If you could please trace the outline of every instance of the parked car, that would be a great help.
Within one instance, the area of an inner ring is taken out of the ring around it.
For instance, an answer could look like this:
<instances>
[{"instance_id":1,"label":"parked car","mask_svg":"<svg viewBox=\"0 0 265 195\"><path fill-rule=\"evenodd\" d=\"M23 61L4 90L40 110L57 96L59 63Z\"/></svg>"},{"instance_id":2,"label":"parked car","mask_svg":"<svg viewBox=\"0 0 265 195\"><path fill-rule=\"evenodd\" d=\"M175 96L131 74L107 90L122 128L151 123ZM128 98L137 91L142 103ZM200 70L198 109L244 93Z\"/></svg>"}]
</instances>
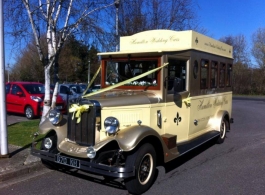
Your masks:
<instances>
[{"instance_id":1,"label":"parked car","mask_svg":"<svg viewBox=\"0 0 265 195\"><path fill-rule=\"evenodd\" d=\"M80 86L83 92L86 90L87 86L87 84L83 83L79 83Z\"/></svg>"},{"instance_id":2,"label":"parked car","mask_svg":"<svg viewBox=\"0 0 265 195\"><path fill-rule=\"evenodd\" d=\"M74 98L80 97L82 95L83 91L80 85L78 84L59 84L58 93L63 99L66 102L68 102L69 99Z\"/></svg>"},{"instance_id":3,"label":"parked car","mask_svg":"<svg viewBox=\"0 0 265 195\"><path fill-rule=\"evenodd\" d=\"M8 82L10 83L6 83L6 106L7 112L17 113L24 114L28 119L32 119L38 116L41 116L43 108L43 103L45 92L44 84L36 82ZM66 113L66 103L59 94L56 100L56 109L60 110L61 112Z\"/></svg>"}]
</instances>

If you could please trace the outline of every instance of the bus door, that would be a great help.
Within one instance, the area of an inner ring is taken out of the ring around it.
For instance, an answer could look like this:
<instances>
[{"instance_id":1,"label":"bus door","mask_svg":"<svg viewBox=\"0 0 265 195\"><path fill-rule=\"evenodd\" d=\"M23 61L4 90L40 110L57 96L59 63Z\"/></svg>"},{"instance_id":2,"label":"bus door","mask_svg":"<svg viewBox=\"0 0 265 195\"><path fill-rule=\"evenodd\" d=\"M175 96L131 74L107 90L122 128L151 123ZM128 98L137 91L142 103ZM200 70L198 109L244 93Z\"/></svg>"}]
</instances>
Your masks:
<instances>
[{"instance_id":1,"label":"bus door","mask_svg":"<svg viewBox=\"0 0 265 195\"><path fill-rule=\"evenodd\" d=\"M180 142L188 138L188 131L190 108L185 105L180 97L182 96L181 94L188 96L187 87L187 75L188 60L172 58L168 59L169 66L168 64L167 75L165 79L164 87L166 88L166 94L165 113L163 114L164 122L164 132L170 134L177 135L177 142ZM178 82L177 89L178 87L178 93L174 93L174 82Z\"/></svg>"}]
</instances>

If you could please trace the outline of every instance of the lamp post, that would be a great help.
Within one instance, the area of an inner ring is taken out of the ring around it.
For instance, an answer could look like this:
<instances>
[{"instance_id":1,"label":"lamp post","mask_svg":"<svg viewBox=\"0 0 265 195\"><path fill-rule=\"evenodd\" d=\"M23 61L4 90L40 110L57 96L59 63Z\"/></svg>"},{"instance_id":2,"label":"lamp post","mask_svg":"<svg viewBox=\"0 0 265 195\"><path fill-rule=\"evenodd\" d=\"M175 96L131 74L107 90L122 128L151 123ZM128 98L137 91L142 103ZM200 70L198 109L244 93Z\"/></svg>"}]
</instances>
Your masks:
<instances>
[{"instance_id":1,"label":"lamp post","mask_svg":"<svg viewBox=\"0 0 265 195\"><path fill-rule=\"evenodd\" d=\"M88 85L90 82L90 59L88 62Z\"/></svg>"},{"instance_id":2,"label":"lamp post","mask_svg":"<svg viewBox=\"0 0 265 195\"><path fill-rule=\"evenodd\" d=\"M9 64L7 64L7 68L8 78L8 83L9 81Z\"/></svg>"},{"instance_id":3,"label":"lamp post","mask_svg":"<svg viewBox=\"0 0 265 195\"><path fill-rule=\"evenodd\" d=\"M119 36L118 31L118 13L120 2L120 0L115 0L115 4L114 2L116 9L116 43L117 41L116 46L116 51L120 50L119 49L119 39L118 34Z\"/></svg>"}]
</instances>

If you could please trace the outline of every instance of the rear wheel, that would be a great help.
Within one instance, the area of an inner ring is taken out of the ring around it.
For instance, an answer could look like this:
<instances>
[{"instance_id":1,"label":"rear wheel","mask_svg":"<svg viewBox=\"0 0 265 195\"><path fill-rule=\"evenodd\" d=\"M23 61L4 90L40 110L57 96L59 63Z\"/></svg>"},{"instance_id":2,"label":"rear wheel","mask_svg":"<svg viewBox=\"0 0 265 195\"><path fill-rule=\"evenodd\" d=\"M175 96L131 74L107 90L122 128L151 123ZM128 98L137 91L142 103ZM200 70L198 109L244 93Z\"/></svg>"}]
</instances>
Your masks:
<instances>
[{"instance_id":1,"label":"rear wheel","mask_svg":"<svg viewBox=\"0 0 265 195\"><path fill-rule=\"evenodd\" d=\"M132 194L141 194L148 190L154 182L156 166L156 153L154 147L150 144L148 143L143 145L137 150L126 158L126 166L134 166L135 168L135 176L131 178L126 179L125 181L125 185L128 191Z\"/></svg>"},{"instance_id":2,"label":"rear wheel","mask_svg":"<svg viewBox=\"0 0 265 195\"><path fill-rule=\"evenodd\" d=\"M228 125L228 121L224 118L223 118L220 125L220 135L217 140L217 143L220 144L224 142L226 135Z\"/></svg>"},{"instance_id":3,"label":"rear wheel","mask_svg":"<svg viewBox=\"0 0 265 195\"><path fill-rule=\"evenodd\" d=\"M25 110L25 114L26 118L31 119L35 118L34 117L34 112L32 107L30 106L26 106Z\"/></svg>"}]
</instances>

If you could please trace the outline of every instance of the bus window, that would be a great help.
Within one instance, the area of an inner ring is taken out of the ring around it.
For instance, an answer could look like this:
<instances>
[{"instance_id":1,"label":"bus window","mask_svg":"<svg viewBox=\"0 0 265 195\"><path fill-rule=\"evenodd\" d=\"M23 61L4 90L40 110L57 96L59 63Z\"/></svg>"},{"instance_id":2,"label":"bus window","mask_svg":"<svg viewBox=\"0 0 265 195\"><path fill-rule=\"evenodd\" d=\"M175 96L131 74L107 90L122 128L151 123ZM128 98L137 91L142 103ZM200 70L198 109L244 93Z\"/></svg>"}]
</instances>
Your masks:
<instances>
[{"instance_id":1,"label":"bus window","mask_svg":"<svg viewBox=\"0 0 265 195\"><path fill-rule=\"evenodd\" d=\"M211 75L210 82L210 86L211 88L215 88L217 87L218 75L218 62L214 61L212 61L211 64L211 72L210 77Z\"/></svg>"},{"instance_id":2,"label":"bus window","mask_svg":"<svg viewBox=\"0 0 265 195\"><path fill-rule=\"evenodd\" d=\"M225 73L226 67L225 63L220 63L219 76L219 87L224 87L225 85Z\"/></svg>"},{"instance_id":3,"label":"bus window","mask_svg":"<svg viewBox=\"0 0 265 195\"><path fill-rule=\"evenodd\" d=\"M228 64L227 69L227 83L226 84L228 85L225 85L230 87L231 86L232 78L232 65L230 64Z\"/></svg>"},{"instance_id":4,"label":"bus window","mask_svg":"<svg viewBox=\"0 0 265 195\"><path fill-rule=\"evenodd\" d=\"M205 89L208 88L208 77L209 73L208 75L209 69L209 61L207 60L201 60L201 67L200 65L201 69L201 86L200 84L201 89Z\"/></svg>"},{"instance_id":5,"label":"bus window","mask_svg":"<svg viewBox=\"0 0 265 195\"><path fill-rule=\"evenodd\" d=\"M173 84L176 77L180 79L181 83L180 91L185 91L186 89L186 62L185 60L169 59L168 62L169 62L168 71L168 93L172 93L173 91Z\"/></svg>"}]
</instances>

